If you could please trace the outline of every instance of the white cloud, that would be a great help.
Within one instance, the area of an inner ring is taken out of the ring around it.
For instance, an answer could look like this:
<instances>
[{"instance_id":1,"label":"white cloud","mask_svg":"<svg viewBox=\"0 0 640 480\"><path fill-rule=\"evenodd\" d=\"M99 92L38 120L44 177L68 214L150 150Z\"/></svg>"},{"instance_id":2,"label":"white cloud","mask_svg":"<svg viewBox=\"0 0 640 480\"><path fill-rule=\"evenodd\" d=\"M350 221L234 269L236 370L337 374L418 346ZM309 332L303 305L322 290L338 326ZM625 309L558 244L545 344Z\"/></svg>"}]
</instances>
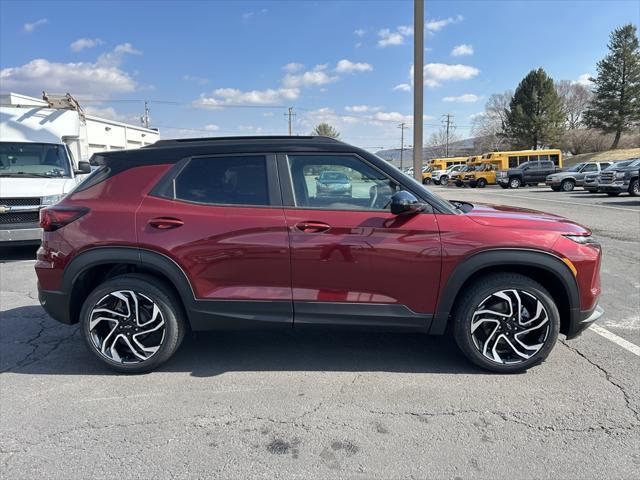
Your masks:
<instances>
[{"instance_id":1,"label":"white cloud","mask_svg":"<svg viewBox=\"0 0 640 480\"><path fill-rule=\"evenodd\" d=\"M204 130L209 131L217 131L221 128L218 125L214 124L208 124L204 126Z\"/></svg>"},{"instance_id":2,"label":"white cloud","mask_svg":"<svg viewBox=\"0 0 640 480\"><path fill-rule=\"evenodd\" d=\"M90 105L83 108L88 115L92 115L112 120L123 122L131 122L137 120L139 124L139 117L131 114L123 114L118 112L112 107L104 107L92 106Z\"/></svg>"},{"instance_id":3,"label":"white cloud","mask_svg":"<svg viewBox=\"0 0 640 480\"><path fill-rule=\"evenodd\" d=\"M353 46L356 48L360 48L362 46L362 42L358 42Z\"/></svg>"},{"instance_id":4,"label":"white cloud","mask_svg":"<svg viewBox=\"0 0 640 480\"><path fill-rule=\"evenodd\" d=\"M200 85L204 85L210 82L208 78L191 75L185 75L182 77L184 81L194 82Z\"/></svg>"},{"instance_id":5,"label":"white cloud","mask_svg":"<svg viewBox=\"0 0 640 480\"><path fill-rule=\"evenodd\" d=\"M366 72L373 70L372 64L366 63L352 62L346 59L343 59L337 62L336 72L341 73L347 73Z\"/></svg>"},{"instance_id":6,"label":"white cloud","mask_svg":"<svg viewBox=\"0 0 640 480\"><path fill-rule=\"evenodd\" d=\"M577 80L576 79L573 83L582 85L587 87L592 85L592 83L590 79L592 75L588 73L583 73L585 74L580 75Z\"/></svg>"},{"instance_id":7,"label":"white cloud","mask_svg":"<svg viewBox=\"0 0 640 480\"><path fill-rule=\"evenodd\" d=\"M264 8L259 10L246 12L241 15L242 20L246 22L247 21L254 17L267 15L268 11L268 10Z\"/></svg>"},{"instance_id":8,"label":"white cloud","mask_svg":"<svg viewBox=\"0 0 640 480\"><path fill-rule=\"evenodd\" d=\"M220 88L213 91L211 96L201 95L199 99L194 102L194 106L205 107L222 107L226 105L236 104L241 105L272 105L284 102L298 99L300 92L298 88L284 88L259 90L243 91L233 88Z\"/></svg>"},{"instance_id":9,"label":"white cloud","mask_svg":"<svg viewBox=\"0 0 640 480\"><path fill-rule=\"evenodd\" d=\"M413 35L414 31L414 28L411 26L398 26L397 28L398 32L404 36L408 36Z\"/></svg>"},{"instance_id":10,"label":"white cloud","mask_svg":"<svg viewBox=\"0 0 640 480\"><path fill-rule=\"evenodd\" d=\"M378 107L375 107L367 105L353 105L349 106L345 106L344 110L351 113L362 113L379 111L382 108Z\"/></svg>"},{"instance_id":11,"label":"white cloud","mask_svg":"<svg viewBox=\"0 0 640 480\"><path fill-rule=\"evenodd\" d=\"M317 65L313 71L307 71L300 74L292 74L290 73L286 74L282 81L284 86L288 88L294 88L324 85L336 81L337 77L329 75L324 71L327 67L326 63L322 65Z\"/></svg>"},{"instance_id":12,"label":"white cloud","mask_svg":"<svg viewBox=\"0 0 640 480\"><path fill-rule=\"evenodd\" d=\"M365 29L360 28L353 31L354 35L359 36L357 37L362 37L365 35L366 31Z\"/></svg>"},{"instance_id":13,"label":"white cloud","mask_svg":"<svg viewBox=\"0 0 640 480\"><path fill-rule=\"evenodd\" d=\"M122 64L123 58L125 54L136 55L140 55L143 53L136 49L129 43L124 43L116 46L113 51L101 54L98 58L97 64L101 65L110 66L118 66Z\"/></svg>"},{"instance_id":14,"label":"white cloud","mask_svg":"<svg viewBox=\"0 0 640 480\"><path fill-rule=\"evenodd\" d=\"M447 96L442 98L442 101L447 102L451 102L472 103L477 102L481 97L478 96L474 94L462 94L464 95L456 96Z\"/></svg>"},{"instance_id":15,"label":"white cloud","mask_svg":"<svg viewBox=\"0 0 640 480\"><path fill-rule=\"evenodd\" d=\"M98 38L91 39L87 38L81 38L70 44L70 47L73 51L78 52L83 50L87 48L92 48L96 46L100 45L104 43L102 39Z\"/></svg>"},{"instance_id":16,"label":"white cloud","mask_svg":"<svg viewBox=\"0 0 640 480\"><path fill-rule=\"evenodd\" d=\"M290 73L294 73L302 69L304 66L303 64L294 62L289 62L291 63L288 63L282 67L283 69L284 70Z\"/></svg>"},{"instance_id":17,"label":"white cloud","mask_svg":"<svg viewBox=\"0 0 640 480\"><path fill-rule=\"evenodd\" d=\"M462 15L458 15L455 17L451 17L444 19L437 20L433 19L428 21L425 25L425 29L430 32L436 32L451 24L460 22L465 19Z\"/></svg>"},{"instance_id":18,"label":"white cloud","mask_svg":"<svg viewBox=\"0 0 640 480\"><path fill-rule=\"evenodd\" d=\"M440 86L443 82L453 80L465 80L473 78L481 72L478 68L466 65L455 64L430 63L424 66L424 84L430 87L435 87ZM412 64L409 76L413 83L413 72L414 68Z\"/></svg>"},{"instance_id":19,"label":"white cloud","mask_svg":"<svg viewBox=\"0 0 640 480\"><path fill-rule=\"evenodd\" d=\"M379 47L385 47L391 45L400 45L404 43L404 37L401 33L397 32L392 32L390 29L386 28L378 31L378 35L380 38L377 43Z\"/></svg>"},{"instance_id":20,"label":"white cloud","mask_svg":"<svg viewBox=\"0 0 640 480\"><path fill-rule=\"evenodd\" d=\"M121 69L116 65L98 62L94 63L63 63L51 62L45 59L35 59L21 66L5 68L0 71L0 79L3 89L31 93L40 92L44 90L56 92L70 92L75 95L80 94L91 94L95 96L107 96L112 93L130 92L136 89L137 84L129 74Z\"/></svg>"},{"instance_id":21,"label":"white cloud","mask_svg":"<svg viewBox=\"0 0 640 480\"><path fill-rule=\"evenodd\" d=\"M405 115L398 112L376 112L373 117L376 120L381 121L404 122L411 123L414 116L410 115Z\"/></svg>"},{"instance_id":22,"label":"white cloud","mask_svg":"<svg viewBox=\"0 0 640 480\"><path fill-rule=\"evenodd\" d=\"M46 18L42 18L40 19L35 21L31 23L25 23L23 26L23 30L28 33L32 33L37 28L48 23L48 19Z\"/></svg>"},{"instance_id":23,"label":"white cloud","mask_svg":"<svg viewBox=\"0 0 640 480\"><path fill-rule=\"evenodd\" d=\"M466 44L460 44L462 45L455 46L452 51L451 54L452 56L456 56L473 55L474 51L472 45Z\"/></svg>"},{"instance_id":24,"label":"white cloud","mask_svg":"<svg viewBox=\"0 0 640 480\"><path fill-rule=\"evenodd\" d=\"M409 92L411 89L411 85L407 83L403 83L399 84L394 87L393 88L394 91L402 91Z\"/></svg>"}]
</instances>

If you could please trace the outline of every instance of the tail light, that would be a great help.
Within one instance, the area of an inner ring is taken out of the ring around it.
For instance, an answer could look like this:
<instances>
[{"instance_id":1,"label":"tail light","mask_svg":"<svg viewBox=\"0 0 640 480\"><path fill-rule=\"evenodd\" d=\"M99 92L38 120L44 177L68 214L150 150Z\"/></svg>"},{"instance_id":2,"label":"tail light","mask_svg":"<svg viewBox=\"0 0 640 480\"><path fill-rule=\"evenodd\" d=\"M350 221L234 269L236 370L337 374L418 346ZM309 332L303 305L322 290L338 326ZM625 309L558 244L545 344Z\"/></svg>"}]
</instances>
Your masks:
<instances>
[{"instance_id":1,"label":"tail light","mask_svg":"<svg viewBox=\"0 0 640 480\"><path fill-rule=\"evenodd\" d=\"M51 232L63 227L76 220L88 213L89 209L85 207L75 206L51 206L40 210L39 219L40 226L44 231Z\"/></svg>"}]
</instances>

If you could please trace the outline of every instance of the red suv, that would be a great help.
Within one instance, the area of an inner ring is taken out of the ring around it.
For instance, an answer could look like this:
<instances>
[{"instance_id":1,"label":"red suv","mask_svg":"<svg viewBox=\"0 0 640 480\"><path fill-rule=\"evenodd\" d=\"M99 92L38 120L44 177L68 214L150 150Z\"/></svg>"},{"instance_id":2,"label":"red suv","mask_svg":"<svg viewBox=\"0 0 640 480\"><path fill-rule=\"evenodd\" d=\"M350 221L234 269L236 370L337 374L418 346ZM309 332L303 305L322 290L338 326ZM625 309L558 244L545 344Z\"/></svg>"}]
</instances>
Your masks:
<instances>
[{"instance_id":1,"label":"red suv","mask_svg":"<svg viewBox=\"0 0 640 480\"><path fill-rule=\"evenodd\" d=\"M40 222L44 232L36 266L41 304L55 319L68 324L79 323L89 350L107 365L121 372L149 371L167 360L178 348L186 330L324 326L394 329L441 335L449 326L462 352L477 365L498 372L523 371L547 358L560 333L572 339L603 314L597 303L600 290L599 273L601 250L586 228L558 216L521 209L445 201L377 156L334 139L313 137L238 137L228 138L166 140L138 150L105 152L92 159L100 167L57 205L41 210ZM340 173L341 183L324 185L325 172Z\"/></svg>"}]
</instances>

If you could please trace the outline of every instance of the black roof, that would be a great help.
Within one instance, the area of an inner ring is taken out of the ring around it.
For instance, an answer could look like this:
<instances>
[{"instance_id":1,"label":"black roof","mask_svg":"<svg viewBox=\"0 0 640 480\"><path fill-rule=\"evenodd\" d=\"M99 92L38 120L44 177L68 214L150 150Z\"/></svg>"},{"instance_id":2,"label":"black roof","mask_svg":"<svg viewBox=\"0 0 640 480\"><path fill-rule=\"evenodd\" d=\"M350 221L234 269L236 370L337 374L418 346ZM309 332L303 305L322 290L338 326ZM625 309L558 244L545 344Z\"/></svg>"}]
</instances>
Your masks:
<instances>
[{"instance_id":1,"label":"black roof","mask_svg":"<svg viewBox=\"0 0 640 480\"><path fill-rule=\"evenodd\" d=\"M205 144L215 146L226 144L234 144L241 143L243 146L249 143L256 143L275 142L291 144L303 144L307 145L310 143L338 143L342 144L343 142L333 138L321 136L233 136L229 137L205 137L185 138L160 140L143 148L152 148L183 145L201 145Z\"/></svg>"}]
</instances>

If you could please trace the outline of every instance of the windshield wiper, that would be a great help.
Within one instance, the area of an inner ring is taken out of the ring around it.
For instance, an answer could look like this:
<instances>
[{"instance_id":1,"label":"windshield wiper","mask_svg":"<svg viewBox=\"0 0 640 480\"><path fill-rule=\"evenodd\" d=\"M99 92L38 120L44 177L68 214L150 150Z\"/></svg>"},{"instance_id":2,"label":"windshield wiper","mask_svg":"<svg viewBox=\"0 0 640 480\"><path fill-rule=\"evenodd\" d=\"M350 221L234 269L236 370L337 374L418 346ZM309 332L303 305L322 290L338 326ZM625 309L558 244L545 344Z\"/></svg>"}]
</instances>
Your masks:
<instances>
[{"instance_id":1,"label":"windshield wiper","mask_svg":"<svg viewBox=\"0 0 640 480\"><path fill-rule=\"evenodd\" d=\"M0 176L5 177L22 177L26 176L28 177L49 178L54 178L63 176L59 174L52 175L43 173L25 172L6 172L0 173Z\"/></svg>"}]
</instances>

